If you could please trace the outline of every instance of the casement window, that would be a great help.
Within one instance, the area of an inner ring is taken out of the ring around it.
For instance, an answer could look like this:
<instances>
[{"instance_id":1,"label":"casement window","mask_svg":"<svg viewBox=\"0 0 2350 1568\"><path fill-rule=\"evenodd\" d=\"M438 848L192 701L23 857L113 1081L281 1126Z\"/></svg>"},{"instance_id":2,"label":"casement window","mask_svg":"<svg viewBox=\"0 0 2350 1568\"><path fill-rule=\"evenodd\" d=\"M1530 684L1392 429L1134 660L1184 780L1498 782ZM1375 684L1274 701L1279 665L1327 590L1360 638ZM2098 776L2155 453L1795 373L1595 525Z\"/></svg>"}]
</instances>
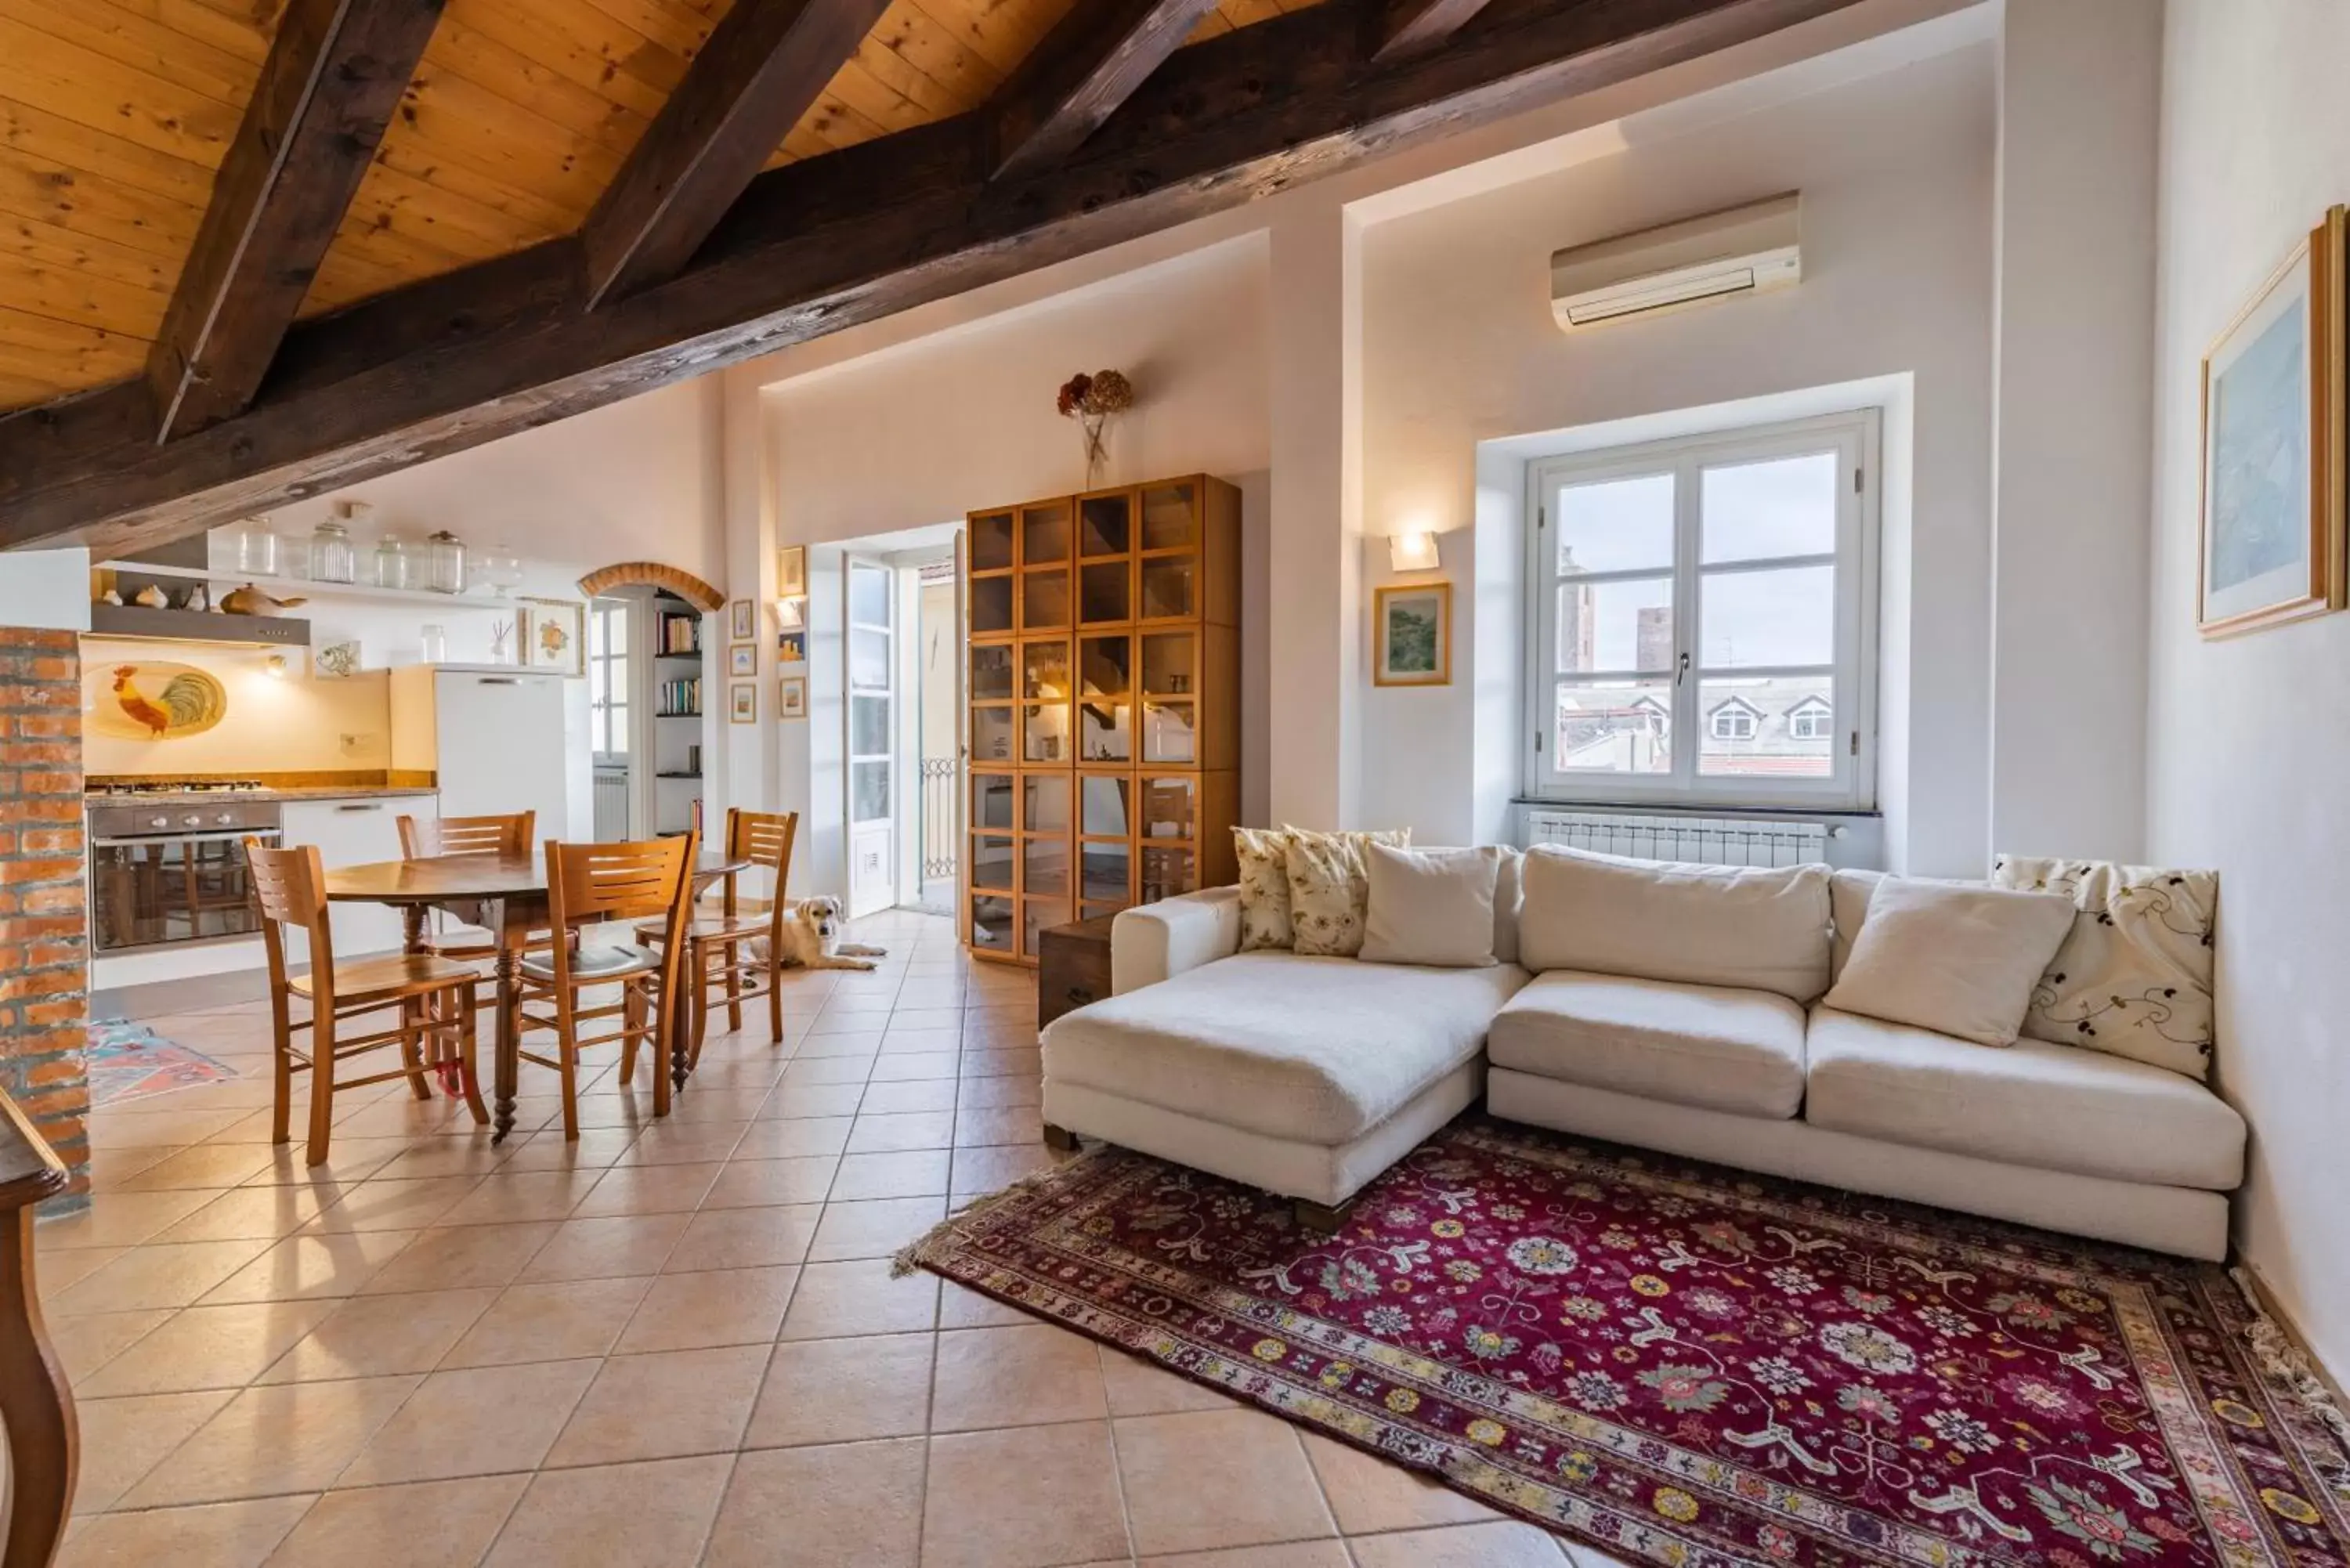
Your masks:
<instances>
[{"instance_id":1,"label":"casement window","mask_svg":"<svg viewBox=\"0 0 2350 1568\"><path fill-rule=\"evenodd\" d=\"M1873 805L1878 416L1863 411L1643 445L1540 459L1530 463L1526 795L1550 801L1866 810Z\"/></svg>"}]
</instances>

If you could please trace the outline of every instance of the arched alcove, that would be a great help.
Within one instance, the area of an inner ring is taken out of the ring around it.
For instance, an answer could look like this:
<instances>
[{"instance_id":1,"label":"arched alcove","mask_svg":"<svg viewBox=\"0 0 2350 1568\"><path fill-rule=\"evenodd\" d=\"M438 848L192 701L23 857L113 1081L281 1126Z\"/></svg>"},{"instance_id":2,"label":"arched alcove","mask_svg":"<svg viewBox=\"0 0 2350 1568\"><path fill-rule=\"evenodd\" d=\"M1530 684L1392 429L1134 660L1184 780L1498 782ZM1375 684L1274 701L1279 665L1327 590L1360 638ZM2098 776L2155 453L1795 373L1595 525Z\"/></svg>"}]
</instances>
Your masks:
<instances>
[{"instance_id":1,"label":"arched alcove","mask_svg":"<svg viewBox=\"0 0 2350 1568\"><path fill-rule=\"evenodd\" d=\"M632 562L611 565L590 573L579 579L578 586L581 594L591 598L618 587L640 585L667 589L705 613L718 611L724 602L723 593L704 581L680 569L653 562Z\"/></svg>"}]
</instances>

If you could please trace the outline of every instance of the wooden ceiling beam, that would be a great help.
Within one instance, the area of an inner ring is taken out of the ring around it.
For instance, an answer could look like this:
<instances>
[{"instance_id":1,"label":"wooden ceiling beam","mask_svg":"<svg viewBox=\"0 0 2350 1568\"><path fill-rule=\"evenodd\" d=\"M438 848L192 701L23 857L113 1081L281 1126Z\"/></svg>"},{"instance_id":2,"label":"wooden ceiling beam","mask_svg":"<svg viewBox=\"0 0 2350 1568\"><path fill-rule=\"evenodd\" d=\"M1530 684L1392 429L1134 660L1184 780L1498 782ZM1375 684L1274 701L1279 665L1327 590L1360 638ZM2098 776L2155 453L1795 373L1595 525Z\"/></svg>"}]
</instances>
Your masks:
<instances>
[{"instance_id":1,"label":"wooden ceiling beam","mask_svg":"<svg viewBox=\"0 0 2350 1568\"><path fill-rule=\"evenodd\" d=\"M294 320L433 31L443 0L291 0L286 10L151 351L145 372L153 404L152 441L169 442L235 415L249 404Z\"/></svg>"},{"instance_id":2,"label":"wooden ceiling beam","mask_svg":"<svg viewBox=\"0 0 2350 1568\"><path fill-rule=\"evenodd\" d=\"M1065 166L1042 175L992 180L993 136L984 115L942 121L769 171L756 179L683 275L589 311L575 242L560 241L462 270L295 328L262 395L246 413L161 451L125 441L119 399L104 391L0 419L0 547L78 541L109 552L136 547L346 485L1252 201L1394 151L1708 54L1856 4L1860 0L1499 0L1449 48L1376 67L1366 37L1376 0L1330 0L1176 52Z\"/></svg>"},{"instance_id":3,"label":"wooden ceiling beam","mask_svg":"<svg viewBox=\"0 0 2350 1568\"><path fill-rule=\"evenodd\" d=\"M888 0L740 0L724 16L591 213L579 234L590 306L663 280L681 271L879 18Z\"/></svg>"},{"instance_id":4,"label":"wooden ceiling beam","mask_svg":"<svg viewBox=\"0 0 2350 1568\"><path fill-rule=\"evenodd\" d=\"M994 118L994 176L999 179L1036 172L1069 157L1181 45L1216 0L1077 0L994 97L988 109Z\"/></svg>"},{"instance_id":5,"label":"wooden ceiling beam","mask_svg":"<svg viewBox=\"0 0 2350 1568\"><path fill-rule=\"evenodd\" d=\"M1374 50L1374 58L1383 62L1403 58L1439 47L1486 6L1487 0L1389 0L1380 18L1380 36Z\"/></svg>"}]
</instances>

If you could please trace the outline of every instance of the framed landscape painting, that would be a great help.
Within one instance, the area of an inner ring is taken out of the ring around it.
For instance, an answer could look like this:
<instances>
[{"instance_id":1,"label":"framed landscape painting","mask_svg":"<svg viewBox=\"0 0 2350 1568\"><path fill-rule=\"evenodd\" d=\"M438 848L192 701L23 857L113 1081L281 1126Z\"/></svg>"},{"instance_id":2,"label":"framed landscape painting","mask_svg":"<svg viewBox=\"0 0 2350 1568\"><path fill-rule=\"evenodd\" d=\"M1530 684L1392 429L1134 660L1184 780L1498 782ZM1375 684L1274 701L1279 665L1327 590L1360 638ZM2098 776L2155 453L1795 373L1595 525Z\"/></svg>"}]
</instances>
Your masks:
<instances>
[{"instance_id":1,"label":"framed landscape painting","mask_svg":"<svg viewBox=\"0 0 2350 1568\"><path fill-rule=\"evenodd\" d=\"M2345 601L2345 210L2337 206L2263 285L2203 358L2199 626L2207 636L2226 635L2341 607Z\"/></svg>"},{"instance_id":2,"label":"framed landscape painting","mask_svg":"<svg viewBox=\"0 0 2350 1568\"><path fill-rule=\"evenodd\" d=\"M1375 591L1374 681L1380 686L1438 686L1451 683L1450 658L1451 586L1448 581L1381 587Z\"/></svg>"}]
</instances>

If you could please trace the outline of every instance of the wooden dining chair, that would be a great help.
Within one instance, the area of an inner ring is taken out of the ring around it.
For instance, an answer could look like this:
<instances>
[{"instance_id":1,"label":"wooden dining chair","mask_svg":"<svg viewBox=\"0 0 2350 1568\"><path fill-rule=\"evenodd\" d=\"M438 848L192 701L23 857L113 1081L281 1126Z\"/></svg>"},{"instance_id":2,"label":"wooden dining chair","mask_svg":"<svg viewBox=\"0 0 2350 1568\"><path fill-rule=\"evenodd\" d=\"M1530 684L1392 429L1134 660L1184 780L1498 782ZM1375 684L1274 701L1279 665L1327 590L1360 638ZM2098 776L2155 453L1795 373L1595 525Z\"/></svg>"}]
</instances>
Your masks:
<instances>
[{"instance_id":1,"label":"wooden dining chair","mask_svg":"<svg viewBox=\"0 0 2350 1568\"><path fill-rule=\"evenodd\" d=\"M403 861L467 855L527 857L533 850L536 811L510 815L434 818L398 817L398 829ZM495 934L474 928L461 928L455 930L420 935L415 945L444 958L469 960L494 958L499 949Z\"/></svg>"},{"instance_id":2,"label":"wooden dining chair","mask_svg":"<svg viewBox=\"0 0 2350 1568\"><path fill-rule=\"evenodd\" d=\"M519 1024L525 1039L534 1032L556 1034L554 1056L522 1051L523 1059L556 1070L560 1076L566 1140L578 1137L577 1079L579 1054L588 1046L619 1044L623 1083L629 1081L639 1046L652 1051L656 1116L669 1113L671 1083L665 1068L672 1044L672 1012L699 837L691 833L644 842L567 845L549 839L544 851L553 942L547 953L525 955L521 964ZM664 921L665 940L655 948L634 942L635 922L650 918ZM585 1006L584 991L619 986L619 1000ZM591 1035L581 1031L616 1020L617 1027Z\"/></svg>"},{"instance_id":3,"label":"wooden dining chair","mask_svg":"<svg viewBox=\"0 0 2350 1568\"><path fill-rule=\"evenodd\" d=\"M781 1044L784 1033L781 977L785 950L782 927L788 915L787 882L798 814L762 814L730 807L727 816L726 857L770 873L772 896L764 910L744 913L738 899L738 872L723 877L721 909L715 915L698 915L685 927L682 976L691 1012L687 1042L689 1072L698 1061L712 1006L723 1001L732 1032L743 1029L743 1002L764 995L768 998L772 1043ZM660 921L639 924L639 937L655 945L669 940ZM767 944L764 955L746 952L747 945L763 937Z\"/></svg>"},{"instance_id":4,"label":"wooden dining chair","mask_svg":"<svg viewBox=\"0 0 2350 1568\"><path fill-rule=\"evenodd\" d=\"M307 1071L312 1075L307 1164L316 1167L328 1159L336 1092L406 1077L419 1099L431 1097L423 1074L427 1045L439 1045L463 1065L464 1097L477 1124L489 1122L475 1068L475 970L435 954L395 954L338 964L334 958L321 862L315 846L272 848L251 836L244 840L253 895L260 909L271 987L275 1079L272 1143L289 1140L293 1075ZM389 1045L398 1046L403 1063L398 1069L347 1079L338 1077L339 1063ZM301 929L308 941L309 967L296 974L289 966L286 932ZM344 1026L361 1017L395 1011L396 1023L345 1037ZM307 1017L293 1017L295 999L307 1002ZM302 1031L310 1032L307 1050L294 1044Z\"/></svg>"}]
</instances>

